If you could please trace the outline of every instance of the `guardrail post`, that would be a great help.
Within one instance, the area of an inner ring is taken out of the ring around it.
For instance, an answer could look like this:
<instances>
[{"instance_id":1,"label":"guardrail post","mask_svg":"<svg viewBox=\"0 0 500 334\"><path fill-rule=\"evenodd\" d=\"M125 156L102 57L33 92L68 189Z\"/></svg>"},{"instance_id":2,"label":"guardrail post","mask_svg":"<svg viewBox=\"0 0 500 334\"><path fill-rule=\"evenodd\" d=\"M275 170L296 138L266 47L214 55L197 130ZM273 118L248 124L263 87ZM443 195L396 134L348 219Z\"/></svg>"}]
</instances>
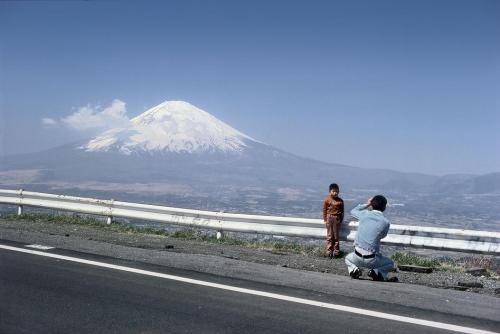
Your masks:
<instances>
[{"instance_id":1,"label":"guardrail post","mask_svg":"<svg viewBox=\"0 0 500 334\"><path fill-rule=\"evenodd\" d=\"M220 224L220 229L217 231L216 235L216 239L219 240L223 238L224 238L224 234L222 228L222 224ZM223 215L224 211L222 210L217 214L218 218L218 222L221 223L222 219L223 219Z\"/></svg>"},{"instance_id":2,"label":"guardrail post","mask_svg":"<svg viewBox=\"0 0 500 334\"><path fill-rule=\"evenodd\" d=\"M108 206L109 204L109 215L107 217L107 225L111 225L113 220L112 211L113 209L114 199L112 199L110 200Z\"/></svg>"},{"instance_id":3,"label":"guardrail post","mask_svg":"<svg viewBox=\"0 0 500 334\"><path fill-rule=\"evenodd\" d=\"M18 216L21 216L23 213L23 205L19 204L18 207ZM23 194L22 196L23 190L24 189L20 189L19 192L19 196L20 202L19 200L20 204L22 202Z\"/></svg>"}]
</instances>

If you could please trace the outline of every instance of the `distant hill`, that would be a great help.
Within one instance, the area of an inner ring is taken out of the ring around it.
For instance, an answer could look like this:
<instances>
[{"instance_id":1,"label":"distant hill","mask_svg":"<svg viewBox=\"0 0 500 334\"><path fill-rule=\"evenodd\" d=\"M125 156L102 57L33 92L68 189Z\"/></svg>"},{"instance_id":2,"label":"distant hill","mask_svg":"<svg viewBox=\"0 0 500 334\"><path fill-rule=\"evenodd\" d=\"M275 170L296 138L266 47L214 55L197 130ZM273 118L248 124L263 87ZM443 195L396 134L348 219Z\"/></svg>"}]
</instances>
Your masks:
<instances>
[{"instance_id":1,"label":"distant hill","mask_svg":"<svg viewBox=\"0 0 500 334\"><path fill-rule=\"evenodd\" d=\"M492 173L484 175L478 176L473 179L472 186L472 193L481 194L486 194L491 193L500 194L500 173Z\"/></svg>"},{"instance_id":2,"label":"distant hill","mask_svg":"<svg viewBox=\"0 0 500 334\"><path fill-rule=\"evenodd\" d=\"M433 187L433 190L438 193L449 194L455 193L484 194L500 194L500 173L489 173L491 174L480 175L480 176L464 174L448 175L441 177L436 181Z\"/></svg>"}]
</instances>

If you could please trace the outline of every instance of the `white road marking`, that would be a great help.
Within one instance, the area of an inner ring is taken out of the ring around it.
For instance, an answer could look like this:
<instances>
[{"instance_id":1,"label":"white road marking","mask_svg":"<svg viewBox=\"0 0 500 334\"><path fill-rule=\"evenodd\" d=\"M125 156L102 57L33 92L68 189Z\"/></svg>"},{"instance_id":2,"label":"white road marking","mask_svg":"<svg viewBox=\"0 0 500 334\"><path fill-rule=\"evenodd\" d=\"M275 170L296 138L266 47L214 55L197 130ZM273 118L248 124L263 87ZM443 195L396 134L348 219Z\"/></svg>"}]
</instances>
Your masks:
<instances>
[{"instance_id":1,"label":"white road marking","mask_svg":"<svg viewBox=\"0 0 500 334\"><path fill-rule=\"evenodd\" d=\"M419 319L392 314L341 305L322 302L273 293L231 286L222 284L214 283L177 276L122 266L72 257L55 254L20 248L4 245L0 245L0 249L2 249L35 255L58 259L100 267L107 268L171 280L203 286L258 296L325 308L345 312L401 322L418 325L453 331L462 333L477 334L500 334L494 332L444 323Z\"/></svg>"},{"instance_id":2,"label":"white road marking","mask_svg":"<svg viewBox=\"0 0 500 334\"><path fill-rule=\"evenodd\" d=\"M54 247L47 246L35 244L31 244L33 245L28 245L24 246L26 247L42 250L47 250L54 249Z\"/></svg>"}]
</instances>

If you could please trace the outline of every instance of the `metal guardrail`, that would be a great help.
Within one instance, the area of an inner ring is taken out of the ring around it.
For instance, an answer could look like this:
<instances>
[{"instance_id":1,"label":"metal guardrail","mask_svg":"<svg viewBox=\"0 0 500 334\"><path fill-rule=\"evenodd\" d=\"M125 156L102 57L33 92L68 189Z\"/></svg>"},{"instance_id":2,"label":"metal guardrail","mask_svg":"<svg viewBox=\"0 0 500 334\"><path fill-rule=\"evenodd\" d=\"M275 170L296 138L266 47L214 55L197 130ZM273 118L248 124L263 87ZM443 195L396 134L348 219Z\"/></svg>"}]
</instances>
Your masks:
<instances>
[{"instance_id":1,"label":"metal guardrail","mask_svg":"<svg viewBox=\"0 0 500 334\"><path fill-rule=\"evenodd\" d=\"M325 239L326 232L323 221L316 219L238 214L185 209L135 203L60 195L19 190L12 190L0 189L0 204L18 205L18 215L23 214L23 207L28 206L69 211L97 215L106 216L109 225L115 217L144 220L211 229L221 232L227 231ZM384 244L481 253L494 254L500 254L500 233L496 232L430 227L391 224L389 234L382 240ZM341 240L354 240L358 222L350 222L342 225L341 234Z\"/></svg>"}]
</instances>

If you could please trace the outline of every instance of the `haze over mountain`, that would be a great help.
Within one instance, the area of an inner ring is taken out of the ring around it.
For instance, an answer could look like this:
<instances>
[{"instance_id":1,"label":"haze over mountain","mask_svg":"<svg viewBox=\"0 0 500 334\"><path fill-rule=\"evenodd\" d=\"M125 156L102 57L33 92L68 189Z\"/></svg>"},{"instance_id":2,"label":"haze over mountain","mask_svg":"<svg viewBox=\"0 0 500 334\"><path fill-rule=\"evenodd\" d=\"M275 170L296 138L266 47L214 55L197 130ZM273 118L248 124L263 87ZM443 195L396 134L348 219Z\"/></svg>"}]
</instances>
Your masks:
<instances>
[{"instance_id":1,"label":"haze over mountain","mask_svg":"<svg viewBox=\"0 0 500 334\"><path fill-rule=\"evenodd\" d=\"M305 210L309 212L315 211L331 182L339 183L344 194L353 200L362 199L380 192L391 195L394 201L427 195L450 198L459 193L486 194L500 194L500 173L479 176L471 175L450 175L442 177L415 173L405 173L389 170L360 168L337 164L326 163L297 156L258 141L242 133L195 106L183 101L166 101L134 118L125 126L109 130L85 142L70 144L41 152L0 158L0 186L98 196L110 196L123 199L139 196L147 201L166 201L166 196L180 205L197 207L195 198L204 198L208 202L217 202L217 208L225 209L242 200L237 211L249 212L250 206L268 214L289 210L298 214Z\"/></svg>"}]
</instances>

